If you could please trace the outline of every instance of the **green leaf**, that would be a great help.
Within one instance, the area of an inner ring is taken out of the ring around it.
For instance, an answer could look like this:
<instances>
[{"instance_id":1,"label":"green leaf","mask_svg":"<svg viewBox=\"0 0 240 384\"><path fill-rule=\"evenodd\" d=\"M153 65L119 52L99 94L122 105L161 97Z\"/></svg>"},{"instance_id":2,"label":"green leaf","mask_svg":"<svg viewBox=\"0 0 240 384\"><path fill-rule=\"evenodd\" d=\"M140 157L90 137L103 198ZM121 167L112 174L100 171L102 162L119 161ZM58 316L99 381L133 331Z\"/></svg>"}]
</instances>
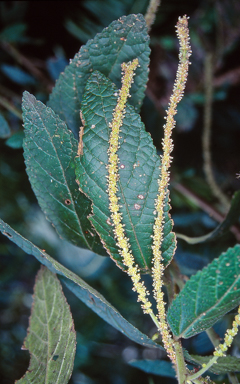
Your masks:
<instances>
[{"instance_id":1,"label":"green leaf","mask_svg":"<svg viewBox=\"0 0 240 384\"><path fill-rule=\"evenodd\" d=\"M23 349L29 350L31 356L30 363L28 370L22 378L15 383L20 384L32 384L36 383L41 384L49 383L60 384L67 384L70 378L72 373L76 347L76 334L69 306L62 291L62 287L56 276L45 267L42 266L37 275L34 290L33 302L28 333L24 343Z\"/></svg>"},{"instance_id":2,"label":"green leaf","mask_svg":"<svg viewBox=\"0 0 240 384\"><path fill-rule=\"evenodd\" d=\"M218 375L223 374L225 374L229 372L240 372L240 362L239 358L232 356L227 356L223 357L219 357L217 361L209 370L211 372ZM189 353L186 357L187 360L192 363L199 366L199 367L203 365L203 364L207 364L212 358L212 356L207 356L189 355Z\"/></svg>"},{"instance_id":3,"label":"green leaf","mask_svg":"<svg viewBox=\"0 0 240 384\"><path fill-rule=\"evenodd\" d=\"M12 81L17 84L26 86L29 85L36 85L36 81L33 76L28 73L20 68L19 67L7 64L2 64L0 67L2 72Z\"/></svg>"},{"instance_id":4,"label":"green leaf","mask_svg":"<svg viewBox=\"0 0 240 384\"><path fill-rule=\"evenodd\" d=\"M143 346L151 348L158 348L163 349L160 345L148 338L148 336L142 333L125 319L121 315L102 295L90 286L83 280L72 272L63 266L51 257L45 252L23 237L2 220L0 218L0 231L28 254L32 255L44 265L52 272L62 276L61 278L64 282L78 298L109 324L121 332L127 337L133 341Z\"/></svg>"},{"instance_id":5,"label":"green leaf","mask_svg":"<svg viewBox=\"0 0 240 384\"><path fill-rule=\"evenodd\" d=\"M24 152L27 173L32 187L41 208L50 222L54 225L59 235L75 245L88 249L105 256L105 252L96 233L95 233L86 216L90 213L90 203L88 199L78 191L78 187L75 180L74 161L77 151L77 143L72 134L67 128L65 123L49 108L35 99L35 97L27 92L24 92L23 99L23 118L25 131Z\"/></svg>"},{"instance_id":6,"label":"green leaf","mask_svg":"<svg viewBox=\"0 0 240 384\"><path fill-rule=\"evenodd\" d=\"M128 363L130 365L143 371L147 373L152 374L159 376L170 377L174 378L176 377L176 373L174 368L171 362L162 360L149 360L145 359L147 360L133 360Z\"/></svg>"},{"instance_id":7,"label":"green leaf","mask_svg":"<svg viewBox=\"0 0 240 384\"><path fill-rule=\"evenodd\" d=\"M24 136L24 132L22 131L17 131L17 132L7 139L5 143L8 147L10 147L14 149L18 149L22 148L23 144Z\"/></svg>"},{"instance_id":8,"label":"green leaf","mask_svg":"<svg viewBox=\"0 0 240 384\"><path fill-rule=\"evenodd\" d=\"M65 121L70 129L77 135L81 123L79 114L81 101L86 83L89 77L93 71L97 70L111 79L120 89L121 79L121 64L132 60L137 57L140 65L136 72L135 80L131 90L131 103L139 111L142 103L147 81L150 50L146 24L142 14L123 16L118 21L113 21L110 25L81 48L74 58L66 68L63 74L61 74L56 84L50 97L48 105Z\"/></svg>"},{"instance_id":9,"label":"green leaf","mask_svg":"<svg viewBox=\"0 0 240 384\"><path fill-rule=\"evenodd\" d=\"M207 234L203 236L197 237L189 237L183 234L176 234L178 239L179 238L185 240L187 243L192 244L202 243L202 242L215 240L223 235L238 219L240 215L240 191L237 191L233 196L231 203L231 206L227 215L223 221L223 222L218 225L214 230Z\"/></svg>"},{"instance_id":10,"label":"green leaf","mask_svg":"<svg viewBox=\"0 0 240 384\"><path fill-rule=\"evenodd\" d=\"M119 161L119 203L127 237L129 238L133 254L136 262L142 271L146 272L151 270L152 252L152 239L154 220L155 202L158 192L158 181L161 163L149 133L147 133L141 119L132 106L127 106L119 141L120 147L118 151ZM118 93L114 84L99 72L95 72L90 78L86 86L81 111L85 122L83 140L83 155L76 158L76 174L80 188L93 203L93 214L89 218L111 257L122 267L121 259L118 252L110 219L109 202L107 191L107 182L108 144L110 131L109 124L112 120L113 112L117 102ZM163 257L166 266L170 261L175 247L175 238L172 232L172 222L168 214L169 206L166 201L165 208L164 240L162 246Z\"/></svg>"},{"instance_id":11,"label":"green leaf","mask_svg":"<svg viewBox=\"0 0 240 384\"><path fill-rule=\"evenodd\" d=\"M234 248L229 248L227 252L222 254L205 268L189 279L184 287L170 306L168 313L168 321L173 333L178 337L188 338L208 329L220 319L223 315L239 305L240 295L240 245L237 244Z\"/></svg>"},{"instance_id":12,"label":"green leaf","mask_svg":"<svg viewBox=\"0 0 240 384\"><path fill-rule=\"evenodd\" d=\"M0 114L0 138L4 139L10 136L11 135L11 131L8 123L5 118L4 118L2 114Z\"/></svg>"},{"instance_id":13,"label":"green leaf","mask_svg":"<svg viewBox=\"0 0 240 384\"><path fill-rule=\"evenodd\" d=\"M13 43L21 42L23 40L24 36L25 33L27 29L27 25L22 23L15 23L17 24L10 25L5 28L0 34L0 37L1 41Z\"/></svg>"}]
</instances>

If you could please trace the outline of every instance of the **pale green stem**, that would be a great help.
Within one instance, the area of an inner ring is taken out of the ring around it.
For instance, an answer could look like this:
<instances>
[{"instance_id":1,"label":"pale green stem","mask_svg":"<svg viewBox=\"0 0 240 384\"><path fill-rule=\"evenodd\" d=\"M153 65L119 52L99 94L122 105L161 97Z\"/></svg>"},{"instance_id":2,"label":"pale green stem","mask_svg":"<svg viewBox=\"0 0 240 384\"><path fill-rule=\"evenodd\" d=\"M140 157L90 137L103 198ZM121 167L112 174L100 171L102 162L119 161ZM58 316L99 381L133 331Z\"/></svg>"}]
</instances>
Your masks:
<instances>
[{"instance_id":1,"label":"pale green stem","mask_svg":"<svg viewBox=\"0 0 240 384\"><path fill-rule=\"evenodd\" d=\"M149 313L149 314L152 319L154 323L157 327L159 330L160 328L159 323L156 316L155 316L153 312Z\"/></svg>"},{"instance_id":2,"label":"pale green stem","mask_svg":"<svg viewBox=\"0 0 240 384\"><path fill-rule=\"evenodd\" d=\"M186 368L186 364L184 359L182 347L180 341L174 341L174 345L176 356L176 370L178 382L179 384L183 384L186 383L186 379L188 375L187 369Z\"/></svg>"},{"instance_id":3,"label":"pale green stem","mask_svg":"<svg viewBox=\"0 0 240 384\"><path fill-rule=\"evenodd\" d=\"M218 356L213 356L213 358L203 367L199 371L192 375L188 376L188 380L191 381L195 381L193 380L197 379L208 370L211 366L217 362Z\"/></svg>"}]
</instances>

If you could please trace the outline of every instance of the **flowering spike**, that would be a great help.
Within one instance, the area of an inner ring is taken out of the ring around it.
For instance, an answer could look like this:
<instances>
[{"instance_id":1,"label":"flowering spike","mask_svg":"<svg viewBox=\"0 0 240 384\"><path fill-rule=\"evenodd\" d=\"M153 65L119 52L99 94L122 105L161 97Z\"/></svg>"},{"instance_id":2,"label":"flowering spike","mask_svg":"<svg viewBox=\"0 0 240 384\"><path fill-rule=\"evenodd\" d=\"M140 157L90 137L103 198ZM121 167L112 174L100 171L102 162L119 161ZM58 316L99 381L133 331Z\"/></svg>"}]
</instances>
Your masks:
<instances>
[{"instance_id":1,"label":"flowering spike","mask_svg":"<svg viewBox=\"0 0 240 384\"><path fill-rule=\"evenodd\" d=\"M161 157L162 166L161 167L161 177L158 182L159 186L158 191L158 196L155 203L157 214L154 225L153 232L153 266L152 270L154 291L154 295L157 304L158 316L162 338L165 347L171 360L175 362L175 353L173 347L173 342L166 319L165 304L163 298L163 293L162 289L163 283L162 277L164 271L163 260L161 252L161 246L163 238L164 214L164 203L168 189L169 179L169 169L171 164L172 158L170 155L173 149L173 142L171 137L172 131L175 126L174 116L177 112L177 105L182 98L184 91L188 73L189 63L189 58L191 54L191 49L189 43L188 18L185 16L179 19L176 28L180 44L179 63L176 78L167 113L166 123L164 126L163 153Z\"/></svg>"},{"instance_id":2,"label":"flowering spike","mask_svg":"<svg viewBox=\"0 0 240 384\"><path fill-rule=\"evenodd\" d=\"M138 59L135 59L131 62L122 64L122 70L123 74L122 79L122 86L119 93L117 104L113 113L113 119L110 125L111 130L109 142L108 157L108 184L109 206L111 214L111 218L114 228L114 232L118 247L119 247L119 252L122 257L124 265L127 267L127 273L131 278L133 283L134 289L138 294L138 301L141 302L144 313L152 314L151 304L147 297L148 293L143 282L141 280L139 269L134 263L134 259L131 252L129 242L124 232L124 226L122 223L122 217L119 206L117 194L118 190L117 182L119 177L118 168L118 163L119 161L117 153L119 146L119 135L125 112L125 108L131 85L133 81L134 72L138 65Z\"/></svg>"},{"instance_id":3,"label":"flowering spike","mask_svg":"<svg viewBox=\"0 0 240 384\"><path fill-rule=\"evenodd\" d=\"M214 352L214 356L216 356L220 357L225 356L224 352L228 351L227 350L231 345L233 341L234 336L236 335L238 331L238 327L240 326L240 305L238 309L238 313L235 317L235 320L233 321L232 328L227 330L224 337L224 343L218 345L215 350Z\"/></svg>"}]
</instances>

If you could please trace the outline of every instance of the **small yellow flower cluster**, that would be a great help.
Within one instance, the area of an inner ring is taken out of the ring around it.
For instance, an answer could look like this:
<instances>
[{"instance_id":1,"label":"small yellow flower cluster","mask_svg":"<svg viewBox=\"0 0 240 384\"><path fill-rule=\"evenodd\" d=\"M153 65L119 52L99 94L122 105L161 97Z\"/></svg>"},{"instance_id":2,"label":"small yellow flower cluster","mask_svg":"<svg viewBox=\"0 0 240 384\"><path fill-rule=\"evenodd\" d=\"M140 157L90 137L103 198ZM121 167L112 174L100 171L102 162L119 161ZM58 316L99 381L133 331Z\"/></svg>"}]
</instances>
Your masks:
<instances>
[{"instance_id":1,"label":"small yellow flower cluster","mask_svg":"<svg viewBox=\"0 0 240 384\"><path fill-rule=\"evenodd\" d=\"M228 351L227 350L231 345L233 341L234 336L237 334L238 330L238 326L240 326L240 305L238 309L238 313L235 317L235 320L233 321L232 328L227 330L224 339L224 343L218 345L214 352L214 356L216 356L220 357L225 356L224 352Z\"/></svg>"},{"instance_id":2,"label":"small yellow flower cluster","mask_svg":"<svg viewBox=\"0 0 240 384\"><path fill-rule=\"evenodd\" d=\"M167 113L166 123L164 126L163 153L161 157L162 164L161 169L161 177L158 182L159 186L158 191L158 196L156 200L156 205L157 216L154 223L153 242L153 266L152 270L154 291L154 295L157 304L159 324L163 342L169 356L174 363L175 359L175 353L172 345L173 341L166 321L165 304L163 300L163 295L162 288L163 284L162 277L164 269L161 251L161 246L163 238L164 213L163 211L164 203L168 188L169 180L169 170L172 159L170 155L173 149L173 145L171 137L172 131L175 126L174 116L177 112L177 106L183 95L187 78L189 65L189 58L191 54L191 50L189 42L188 20L186 16L178 19L177 28L177 33L180 43L179 65L172 95L170 99L169 106Z\"/></svg>"},{"instance_id":3,"label":"small yellow flower cluster","mask_svg":"<svg viewBox=\"0 0 240 384\"><path fill-rule=\"evenodd\" d=\"M117 182L119 177L118 168L119 159L118 158L117 151L119 147L119 135L125 112L125 108L131 85L133 81L134 72L138 65L138 59L134 59L131 63L122 63L123 78L122 76L122 83L116 107L113 114L113 119L110 125L111 130L109 142L108 157L108 185L109 207L114 228L114 232L119 250L119 252L122 257L124 265L127 267L127 272L133 282L134 289L138 294L138 301L141 302L144 313L152 314L151 304L147 297L148 293L143 282L141 280L140 272L137 266L135 266L134 259L130 249L129 241L128 240L124 233L124 226L122 223L122 217L119 206L117 194L118 190Z\"/></svg>"}]
</instances>

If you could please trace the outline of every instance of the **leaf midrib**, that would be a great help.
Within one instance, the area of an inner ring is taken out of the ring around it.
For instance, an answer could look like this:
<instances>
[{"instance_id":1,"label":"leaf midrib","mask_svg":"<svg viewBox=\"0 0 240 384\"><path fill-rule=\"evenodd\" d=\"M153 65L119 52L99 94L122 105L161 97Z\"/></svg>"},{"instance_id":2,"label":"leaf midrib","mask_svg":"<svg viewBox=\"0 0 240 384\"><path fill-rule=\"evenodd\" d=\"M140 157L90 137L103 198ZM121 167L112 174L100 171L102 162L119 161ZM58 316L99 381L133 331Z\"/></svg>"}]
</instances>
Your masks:
<instances>
[{"instance_id":1,"label":"leaf midrib","mask_svg":"<svg viewBox=\"0 0 240 384\"><path fill-rule=\"evenodd\" d=\"M51 136L48 130L40 113L36 108L34 104L34 103L31 102L33 106L33 107L38 115L49 137L53 148L60 165L60 167L62 171L63 177L66 183L66 186L70 196L71 196L71 200L74 208L75 216L76 214L78 224L81 232L83 236L84 240L86 244L89 249L92 249L86 237L82 228L81 223L77 214L76 210L76 206L71 192L69 188L62 164L58 155L54 144ZM56 118L56 124L58 124L58 121L59 119L61 124L65 124L65 123L61 121L59 117L57 115L53 116ZM73 147L71 139L71 136L69 138L69 142L71 146L71 148ZM34 122L35 127L37 128L37 126ZM69 134L71 135L71 132L69 130ZM49 109L49 107L45 107L48 109Z\"/></svg>"}]
</instances>

